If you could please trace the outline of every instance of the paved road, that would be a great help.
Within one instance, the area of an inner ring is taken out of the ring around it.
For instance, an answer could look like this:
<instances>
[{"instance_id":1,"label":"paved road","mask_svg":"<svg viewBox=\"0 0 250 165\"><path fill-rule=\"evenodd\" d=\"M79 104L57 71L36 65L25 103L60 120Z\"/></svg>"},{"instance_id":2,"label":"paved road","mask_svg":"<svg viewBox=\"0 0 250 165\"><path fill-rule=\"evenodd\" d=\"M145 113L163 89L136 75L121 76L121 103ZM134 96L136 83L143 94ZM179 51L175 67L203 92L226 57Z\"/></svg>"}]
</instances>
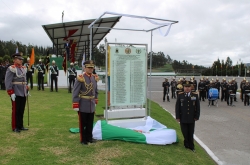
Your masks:
<instances>
[{"instance_id":1,"label":"paved road","mask_svg":"<svg viewBox=\"0 0 250 165\"><path fill-rule=\"evenodd\" d=\"M196 123L195 134L215 155L219 159L218 163L225 165L245 165L250 164L250 106L244 106L243 102L239 98L238 94L238 102L234 102L235 107L227 106L226 102L218 101L218 107L214 106L208 107L208 102L201 102L201 113L200 120ZM170 102L162 102L162 89L161 84L165 77L152 77L151 82L151 99L156 102L171 113L174 114L175 99L171 99ZM244 78L236 78L238 84ZM224 77L220 77L220 81L221 79ZM196 78L197 80L200 78ZM232 79L232 77L229 78Z\"/></svg>"}]
</instances>

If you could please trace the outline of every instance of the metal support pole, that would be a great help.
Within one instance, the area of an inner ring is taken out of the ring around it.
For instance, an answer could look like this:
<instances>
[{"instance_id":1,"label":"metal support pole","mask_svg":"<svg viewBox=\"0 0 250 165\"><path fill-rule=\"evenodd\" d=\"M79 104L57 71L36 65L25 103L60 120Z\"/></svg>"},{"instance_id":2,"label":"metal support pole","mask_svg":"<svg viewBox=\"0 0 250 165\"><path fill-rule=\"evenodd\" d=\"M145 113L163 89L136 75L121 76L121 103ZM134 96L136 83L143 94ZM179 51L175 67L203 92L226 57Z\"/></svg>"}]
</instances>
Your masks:
<instances>
[{"instance_id":1,"label":"metal support pole","mask_svg":"<svg viewBox=\"0 0 250 165\"><path fill-rule=\"evenodd\" d=\"M152 39L153 33L152 32L154 31L151 31L151 38L150 53L150 70L149 85L149 92L148 90L149 94L149 103L148 106L149 104L148 109L148 116L150 116L151 104L151 79L152 65Z\"/></svg>"}]
</instances>

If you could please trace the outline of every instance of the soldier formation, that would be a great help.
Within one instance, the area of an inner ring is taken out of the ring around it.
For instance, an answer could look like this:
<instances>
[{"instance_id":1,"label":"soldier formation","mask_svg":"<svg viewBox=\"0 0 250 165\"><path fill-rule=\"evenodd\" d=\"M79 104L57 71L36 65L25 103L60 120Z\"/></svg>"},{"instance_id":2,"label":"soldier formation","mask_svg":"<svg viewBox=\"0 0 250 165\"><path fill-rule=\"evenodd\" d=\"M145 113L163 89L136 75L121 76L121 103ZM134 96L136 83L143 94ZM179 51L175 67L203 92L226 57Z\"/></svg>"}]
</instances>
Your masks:
<instances>
[{"instance_id":1,"label":"soldier formation","mask_svg":"<svg viewBox=\"0 0 250 165\"><path fill-rule=\"evenodd\" d=\"M186 80L186 79L185 75L183 78L179 78L176 82L176 78L172 78L172 80L169 84L167 77L165 80L162 84L163 90L163 101L165 101L165 95L169 95L169 87L171 87L171 98L173 99L177 98L180 92L183 92L184 87L183 85L188 81L191 83L191 91L197 93L200 101L205 101L206 99L209 101L209 105L215 105L213 100L209 100L208 95L209 97L209 90L213 88L218 90L218 95L217 99L222 101L221 102L225 101L229 107L230 106L233 105L233 102L238 102L237 95L238 84L235 78L227 80L224 77L220 83L218 78L213 78L209 79L208 77L201 77L199 82L196 81L194 76L190 78L190 80ZM241 93L240 94L240 98L244 104L245 106L249 106L250 88L250 82L245 79L247 78L243 78L242 82L240 84ZM167 98L169 102L170 101L168 96Z\"/></svg>"}]
</instances>

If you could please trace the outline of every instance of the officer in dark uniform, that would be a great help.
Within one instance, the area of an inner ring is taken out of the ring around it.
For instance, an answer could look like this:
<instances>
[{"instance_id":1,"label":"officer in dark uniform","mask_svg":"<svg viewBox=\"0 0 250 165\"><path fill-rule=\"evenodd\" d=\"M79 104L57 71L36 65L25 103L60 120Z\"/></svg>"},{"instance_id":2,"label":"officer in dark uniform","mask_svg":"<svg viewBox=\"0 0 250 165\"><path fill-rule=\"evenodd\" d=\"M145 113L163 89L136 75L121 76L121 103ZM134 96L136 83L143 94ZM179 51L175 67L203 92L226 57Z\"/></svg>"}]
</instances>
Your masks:
<instances>
[{"instance_id":1,"label":"officer in dark uniform","mask_svg":"<svg viewBox=\"0 0 250 165\"><path fill-rule=\"evenodd\" d=\"M240 97L243 103L244 97L244 87L246 83L246 78L244 77L240 84L241 91L240 96Z\"/></svg>"},{"instance_id":2,"label":"officer in dark uniform","mask_svg":"<svg viewBox=\"0 0 250 165\"><path fill-rule=\"evenodd\" d=\"M38 90L41 90L41 87L44 92L44 83L45 69L45 65L43 64L41 59L39 59L39 63L36 67L36 68L38 71Z\"/></svg>"},{"instance_id":3,"label":"officer in dark uniform","mask_svg":"<svg viewBox=\"0 0 250 165\"><path fill-rule=\"evenodd\" d=\"M9 66L6 72L5 79L6 89L11 99L12 105L12 130L17 133L20 133L21 130L29 130L23 126L23 117L25 108L27 93L28 95L28 88L26 80L26 74L27 70L25 66L22 66L23 58L20 53L18 53L11 55L14 60L14 65Z\"/></svg>"},{"instance_id":4,"label":"officer in dark uniform","mask_svg":"<svg viewBox=\"0 0 250 165\"><path fill-rule=\"evenodd\" d=\"M169 97L169 89L170 85L167 78L164 79L166 80L162 83L163 91L163 102L165 102L165 97L167 93L167 101L170 102Z\"/></svg>"},{"instance_id":5,"label":"officer in dark uniform","mask_svg":"<svg viewBox=\"0 0 250 165\"><path fill-rule=\"evenodd\" d=\"M58 83L59 70L56 64L55 65L55 61L53 59L52 64L49 68L51 75L50 73L51 78L49 79L51 79L51 83L50 92L53 92L53 82L55 82L55 89L57 93L58 91L58 86L57 81Z\"/></svg>"},{"instance_id":6,"label":"officer in dark uniform","mask_svg":"<svg viewBox=\"0 0 250 165\"><path fill-rule=\"evenodd\" d=\"M175 98L176 100L176 94L175 96L176 91L177 81L176 83L174 76L173 79L170 84L171 86L171 95L172 99Z\"/></svg>"},{"instance_id":7,"label":"officer in dark uniform","mask_svg":"<svg viewBox=\"0 0 250 165\"><path fill-rule=\"evenodd\" d=\"M199 97L200 102L202 98L202 101L205 101L206 89L206 83L205 83L203 78L201 78L199 83L198 83Z\"/></svg>"},{"instance_id":8,"label":"officer in dark uniform","mask_svg":"<svg viewBox=\"0 0 250 165\"><path fill-rule=\"evenodd\" d=\"M207 76L204 82L205 82L206 89L205 87L206 94L205 95L205 99L207 99L208 93L208 86L210 83L209 78Z\"/></svg>"},{"instance_id":9,"label":"officer in dark uniform","mask_svg":"<svg viewBox=\"0 0 250 165\"><path fill-rule=\"evenodd\" d=\"M237 97L236 93L238 88L238 85L235 78L233 78L232 83L232 84L234 87L233 93L235 94L234 101L237 102L237 98L236 95Z\"/></svg>"},{"instance_id":10,"label":"officer in dark uniform","mask_svg":"<svg viewBox=\"0 0 250 165\"><path fill-rule=\"evenodd\" d=\"M192 77L193 81L193 85L196 92L197 89L197 86L198 84L194 76Z\"/></svg>"},{"instance_id":11,"label":"officer in dark uniform","mask_svg":"<svg viewBox=\"0 0 250 165\"><path fill-rule=\"evenodd\" d=\"M227 87L228 85L225 78L224 77L221 83L220 84L222 93L221 91L221 101L223 101L223 98L226 102L227 100Z\"/></svg>"},{"instance_id":12,"label":"officer in dark uniform","mask_svg":"<svg viewBox=\"0 0 250 165\"><path fill-rule=\"evenodd\" d=\"M72 85L74 86L75 81L77 74L76 70L74 66L74 64L72 61L70 64L70 68L69 66L68 71L69 77L68 75L69 80L69 83L68 92L71 93L71 89Z\"/></svg>"},{"instance_id":13,"label":"officer in dark uniform","mask_svg":"<svg viewBox=\"0 0 250 165\"><path fill-rule=\"evenodd\" d=\"M227 104L228 106L232 106L233 100L233 99L235 96L234 89L235 87L232 81L230 80L228 81L227 90Z\"/></svg>"},{"instance_id":14,"label":"officer in dark uniform","mask_svg":"<svg viewBox=\"0 0 250 165\"><path fill-rule=\"evenodd\" d=\"M85 61L84 64L85 68L83 69L86 71L82 74L78 75L74 86L72 95L73 109L78 112L79 117L80 135L80 140L81 144L86 145L89 143L93 143L94 142L92 133L93 127L93 123L95 110L95 106L98 102L97 82L92 74L93 73L94 65L93 61Z\"/></svg>"},{"instance_id":15,"label":"officer in dark uniform","mask_svg":"<svg viewBox=\"0 0 250 165\"><path fill-rule=\"evenodd\" d=\"M249 107L249 99L250 89L250 85L248 81L246 81L244 88L244 97L245 95L244 100L244 106L248 105Z\"/></svg>"},{"instance_id":16,"label":"officer in dark uniform","mask_svg":"<svg viewBox=\"0 0 250 165\"><path fill-rule=\"evenodd\" d=\"M185 148L192 150L194 153L195 151L193 139L194 130L195 126L195 121L199 120L200 112L200 102L198 97L198 93L194 92L191 92L191 83L188 81L186 81L186 83L182 85L184 85L184 92L179 93L179 95L177 99L175 109L176 119L179 123L180 121L181 130L184 137L184 144Z\"/></svg>"},{"instance_id":17,"label":"officer in dark uniform","mask_svg":"<svg viewBox=\"0 0 250 165\"><path fill-rule=\"evenodd\" d=\"M27 86L30 81L30 88L32 91L33 87L33 79L34 69L35 71L34 65L30 66L30 59L28 56L27 61L28 62L23 65L27 68L26 78L27 82Z\"/></svg>"}]
</instances>

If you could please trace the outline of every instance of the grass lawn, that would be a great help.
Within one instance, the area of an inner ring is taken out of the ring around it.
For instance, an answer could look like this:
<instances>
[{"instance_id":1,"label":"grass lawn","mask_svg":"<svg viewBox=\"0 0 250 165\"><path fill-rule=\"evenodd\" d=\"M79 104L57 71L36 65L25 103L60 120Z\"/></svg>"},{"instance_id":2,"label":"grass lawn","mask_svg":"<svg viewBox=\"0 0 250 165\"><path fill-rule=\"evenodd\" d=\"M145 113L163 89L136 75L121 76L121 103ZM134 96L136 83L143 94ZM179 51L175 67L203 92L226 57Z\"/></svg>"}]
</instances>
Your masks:
<instances>
[{"instance_id":1,"label":"grass lawn","mask_svg":"<svg viewBox=\"0 0 250 165\"><path fill-rule=\"evenodd\" d=\"M76 112L71 109L71 96L66 89L59 89L59 92L49 92L48 88L43 91L37 91L35 87L31 92L32 97L29 97L30 117L30 127L27 126L27 109L26 107L24 122L29 131L23 131L19 134L15 133L11 131L11 104L10 99L5 91L0 90L1 105L0 112L0 163L2 165L51 165L56 164L79 165L145 165L184 165L188 164L199 165L203 164L207 165L216 164L203 149L195 142L196 153L186 150L183 146L183 139L179 125L172 117L169 113L164 110L157 104L152 102L152 106L151 117L165 125L176 130L180 142L175 144L164 146L141 144L119 141L102 141L86 146L81 145L79 141L79 134L70 133L68 129L78 127L78 116ZM101 91L99 95L99 103L97 106L95 121L100 120L97 116L101 116L103 112L105 94Z\"/></svg>"}]
</instances>

